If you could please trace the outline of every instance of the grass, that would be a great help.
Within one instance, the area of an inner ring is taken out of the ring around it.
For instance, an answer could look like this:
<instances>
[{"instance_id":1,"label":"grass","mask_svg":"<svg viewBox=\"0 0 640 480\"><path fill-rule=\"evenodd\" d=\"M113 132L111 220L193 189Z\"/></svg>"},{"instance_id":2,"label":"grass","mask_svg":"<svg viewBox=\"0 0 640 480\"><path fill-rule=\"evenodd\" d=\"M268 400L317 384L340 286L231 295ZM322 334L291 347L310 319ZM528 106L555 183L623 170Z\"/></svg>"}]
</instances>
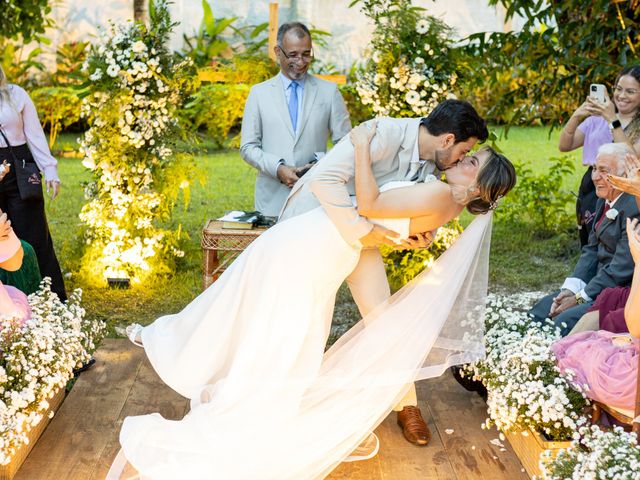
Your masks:
<instances>
[{"instance_id":1,"label":"grass","mask_svg":"<svg viewBox=\"0 0 640 480\"><path fill-rule=\"evenodd\" d=\"M61 195L54 201L47 204L47 216L68 289L82 287L84 291L84 302L89 316L103 319L108 322L112 333L115 325L137 322L146 324L163 314L179 311L202 290L200 232L207 220L219 216L229 209L252 209L255 171L242 160L237 151L209 152L194 157L206 174L206 183L193 187L190 205L179 204L169 225L176 228L180 224L190 237L184 246L185 254L177 272L169 278L159 278L144 285L126 290L92 288L80 285L74 275L80 261L82 240L79 236L81 229L78 213L85 202L82 183L91 179L78 158L60 158L59 169L63 183ZM498 217L494 225L491 262L490 286L494 290L546 289L559 283L571 270L577 254L577 231L574 238L564 235L548 238L538 238L534 232L501 223ZM509 158L528 164L535 173L544 173L547 158L557 155L558 131L548 138L548 129L537 127L519 128L510 128L508 137L499 139L498 144ZM336 316L356 315L347 290L342 289L339 295ZM56 144L56 150L73 148L77 134L62 134ZM576 189L583 171L578 167L574 175L567 179L568 187ZM465 216L462 223L468 223L472 218ZM579 154L574 154L578 166Z\"/></svg>"}]
</instances>

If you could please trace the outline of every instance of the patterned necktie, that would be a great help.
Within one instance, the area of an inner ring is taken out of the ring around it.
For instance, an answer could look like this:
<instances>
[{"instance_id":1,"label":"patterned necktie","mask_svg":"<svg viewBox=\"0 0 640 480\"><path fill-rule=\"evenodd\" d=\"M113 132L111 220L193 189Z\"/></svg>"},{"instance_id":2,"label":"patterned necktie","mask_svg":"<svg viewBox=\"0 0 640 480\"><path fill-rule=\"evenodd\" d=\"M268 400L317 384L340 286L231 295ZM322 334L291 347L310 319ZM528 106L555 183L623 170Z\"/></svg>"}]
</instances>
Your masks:
<instances>
[{"instance_id":1,"label":"patterned necktie","mask_svg":"<svg viewBox=\"0 0 640 480\"><path fill-rule=\"evenodd\" d=\"M296 81L292 81L290 85L290 89L291 89L288 107L291 120L294 132L295 132L297 127L298 107L298 102L297 89L299 85Z\"/></svg>"},{"instance_id":2,"label":"patterned necktie","mask_svg":"<svg viewBox=\"0 0 640 480\"><path fill-rule=\"evenodd\" d=\"M608 202L605 202L602 214L595 226L595 230L599 229L602 223L606 216L607 211L611 208Z\"/></svg>"}]
</instances>

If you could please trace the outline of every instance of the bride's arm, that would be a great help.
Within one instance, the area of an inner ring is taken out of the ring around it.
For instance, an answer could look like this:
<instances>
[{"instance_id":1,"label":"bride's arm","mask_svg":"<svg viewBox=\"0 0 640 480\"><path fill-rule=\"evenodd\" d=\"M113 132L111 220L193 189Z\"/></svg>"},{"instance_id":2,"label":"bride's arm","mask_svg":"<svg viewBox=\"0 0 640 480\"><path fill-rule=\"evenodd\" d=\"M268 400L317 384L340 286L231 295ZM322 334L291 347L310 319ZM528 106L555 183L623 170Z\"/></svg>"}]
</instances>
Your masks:
<instances>
[{"instance_id":1,"label":"bride's arm","mask_svg":"<svg viewBox=\"0 0 640 480\"><path fill-rule=\"evenodd\" d=\"M436 228L455 216L460 209L452 198L449 186L441 182L421 183L380 193L372 170L370 154L370 142L375 134L375 122L370 129L367 125L361 125L353 129L350 134L350 138L354 146L355 158L355 182L358 214L371 218L391 218L424 217L421 222L426 224L432 221Z\"/></svg>"}]
</instances>

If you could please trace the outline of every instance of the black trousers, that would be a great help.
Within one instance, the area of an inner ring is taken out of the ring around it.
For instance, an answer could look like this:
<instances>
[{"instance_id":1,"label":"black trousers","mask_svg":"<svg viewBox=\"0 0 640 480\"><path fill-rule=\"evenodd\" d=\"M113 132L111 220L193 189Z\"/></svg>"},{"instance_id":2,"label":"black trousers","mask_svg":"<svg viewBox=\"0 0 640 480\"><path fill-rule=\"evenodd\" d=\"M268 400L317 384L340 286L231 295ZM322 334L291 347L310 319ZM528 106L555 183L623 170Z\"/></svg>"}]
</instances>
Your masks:
<instances>
[{"instance_id":1,"label":"black trousers","mask_svg":"<svg viewBox=\"0 0 640 480\"><path fill-rule=\"evenodd\" d=\"M593 167L589 166L582 178L578 193L576 204L576 212L579 229L580 246L582 247L588 243L589 235L593 225L598 197L596 196L595 189L591 176Z\"/></svg>"},{"instance_id":2,"label":"black trousers","mask_svg":"<svg viewBox=\"0 0 640 480\"><path fill-rule=\"evenodd\" d=\"M51 289L64 302L67 298L66 292L58 260L55 254L53 242L49 230L45 214L44 199L38 199L22 200L19 193L15 173L15 168L13 157L8 148L0 148L0 163L4 160L11 164L10 172L0 181L0 209L6 213L17 236L32 245L36 253L41 275L50 277L52 282ZM33 158L26 145L12 147L17 157L33 161Z\"/></svg>"}]
</instances>

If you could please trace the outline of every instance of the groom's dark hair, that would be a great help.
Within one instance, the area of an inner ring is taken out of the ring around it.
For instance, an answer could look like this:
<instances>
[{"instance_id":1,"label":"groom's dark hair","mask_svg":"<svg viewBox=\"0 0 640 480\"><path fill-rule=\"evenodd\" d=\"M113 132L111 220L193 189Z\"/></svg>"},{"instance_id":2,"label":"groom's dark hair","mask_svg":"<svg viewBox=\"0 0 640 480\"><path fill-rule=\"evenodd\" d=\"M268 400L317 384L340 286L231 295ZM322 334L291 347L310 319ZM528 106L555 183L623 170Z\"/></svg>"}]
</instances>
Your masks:
<instances>
[{"instance_id":1,"label":"groom's dark hair","mask_svg":"<svg viewBox=\"0 0 640 480\"><path fill-rule=\"evenodd\" d=\"M420 124L426 127L430 134L436 136L443 134L450 133L454 134L456 143L467 140L473 137L477 138L479 142L483 142L487 139L489 135L485 120L481 118L471 104L465 101L450 99L442 102L426 117L422 118Z\"/></svg>"}]
</instances>

